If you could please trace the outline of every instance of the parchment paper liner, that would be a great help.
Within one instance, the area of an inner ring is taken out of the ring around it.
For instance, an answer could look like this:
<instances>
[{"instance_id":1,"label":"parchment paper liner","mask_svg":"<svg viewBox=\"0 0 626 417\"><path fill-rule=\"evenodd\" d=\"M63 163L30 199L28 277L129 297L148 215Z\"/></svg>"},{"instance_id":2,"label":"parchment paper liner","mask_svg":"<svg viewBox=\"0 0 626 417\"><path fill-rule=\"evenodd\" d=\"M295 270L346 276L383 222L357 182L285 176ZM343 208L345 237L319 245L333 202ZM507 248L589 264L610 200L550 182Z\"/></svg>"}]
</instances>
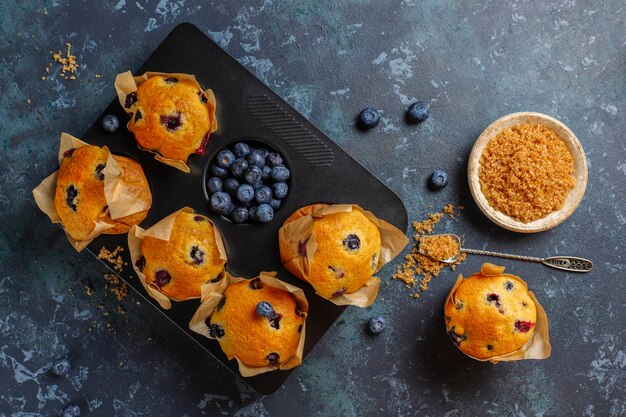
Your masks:
<instances>
[{"instance_id":1,"label":"parchment paper liner","mask_svg":"<svg viewBox=\"0 0 626 417\"><path fill-rule=\"evenodd\" d=\"M389 223L376 217L373 213L366 211L357 205L349 204L337 204L333 205L318 204L304 207L300 211L306 215L284 224L279 231L279 240L281 248L281 258L285 268L298 277L308 282L309 269L311 260L317 248L317 243L311 229L315 219L337 213L359 210L378 227L381 237L381 249L376 270L376 273L386 264L396 257L404 248L408 244L409 240L404 233ZM380 278L372 276L361 288L354 292L326 299L337 305L352 305L360 307L366 307L372 304L376 298L380 283ZM297 255L298 242L306 242L306 256Z\"/></svg>"},{"instance_id":2,"label":"parchment paper liner","mask_svg":"<svg viewBox=\"0 0 626 417\"><path fill-rule=\"evenodd\" d=\"M545 311L536 298L532 291L528 291L529 296L535 304L537 313L537 320L533 336L522 347L517 350L507 354L499 355L484 359L476 358L463 352L467 356L480 361L488 361L492 363L505 362L532 359L545 359L549 357L551 353L551 346L549 342L549 324ZM490 263L486 263L482 265L481 272L469 276L502 276L514 278L518 280L528 289L526 282L519 277L511 274L504 274L505 267L498 266ZM463 276L460 273L456 282L450 291L445 301L444 306L449 302L456 302L454 296L457 289L463 280Z\"/></svg>"},{"instance_id":3,"label":"parchment paper liner","mask_svg":"<svg viewBox=\"0 0 626 417\"><path fill-rule=\"evenodd\" d=\"M138 226L133 226L128 234L128 245L133 268L147 293L158 302L161 307L166 310L171 308L171 299L155 287L147 283L144 274L136 267L136 261L142 256L141 245L143 238L148 236L162 240L169 241L172 229L177 215L182 212L191 213L195 211L189 207L185 207L164 218L154 225L146 230ZM215 239L218 251L222 260L227 261L227 257L222 238L219 231L213 222L209 218L205 219L213 225ZM202 294L210 289L219 287L226 280L222 279L217 282L208 282L200 287ZM173 301L183 301L201 297L191 297Z\"/></svg>"},{"instance_id":4,"label":"parchment paper liner","mask_svg":"<svg viewBox=\"0 0 626 417\"><path fill-rule=\"evenodd\" d=\"M201 86L193 74L177 73L147 72L139 76L133 76L131 71L127 71L116 76L115 87L119 101L123 109L130 114L134 114L125 107L126 96L131 93L137 91L137 85L146 80L150 77L155 75L175 77L182 80L185 79L191 80L197 84L200 90ZM190 173L190 169L187 165L185 161L170 159L162 156L148 149L142 147L137 143L138 147L142 150L155 154L155 159L165 164L178 169L186 173ZM206 134L209 135L217 130L218 126L216 115L216 101L214 93L210 88L204 91L208 102L211 106L211 118L213 123L210 129Z\"/></svg>"},{"instance_id":5,"label":"parchment paper liner","mask_svg":"<svg viewBox=\"0 0 626 417\"><path fill-rule=\"evenodd\" d=\"M234 356L238 364L240 374L245 377L250 377L263 373L279 369L284 370L290 369L300 365L302 361L306 329L306 317L308 313L308 303L302 289L289 284L275 278L276 272L261 272L258 277L263 284L279 289L287 291L294 296L299 310L304 316L300 337L295 354L285 362L276 366L251 367L244 364L238 357ZM189 324L189 328L195 332L211 339L208 335L208 328L205 322L206 318L211 315L219 302L223 298L223 294L228 286L235 284L241 281L249 281L248 279L231 276L227 271L223 280L224 284L210 289L203 290L202 301L201 305L195 313ZM228 357L229 361L234 357Z\"/></svg>"},{"instance_id":6,"label":"parchment paper liner","mask_svg":"<svg viewBox=\"0 0 626 417\"><path fill-rule=\"evenodd\" d=\"M127 181L122 175L117 162L108 148L104 147L109 153L105 168L103 169L104 179L104 192L111 219L114 220L149 210L152 205L152 196L150 192L146 193L145 188L141 187L134 181ZM36 203L54 224L63 224L56 210L54 202L58 170L42 181L32 192ZM116 227L117 225L97 220L95 224L95 228L85 240L77 241L66 232L66 237L75 249L80 252L95 238L108 230ZM76 149L91 145L64 132L60 136L58 159L60 165L65 152L72 148Z\"/></svg>"}]
</instances>

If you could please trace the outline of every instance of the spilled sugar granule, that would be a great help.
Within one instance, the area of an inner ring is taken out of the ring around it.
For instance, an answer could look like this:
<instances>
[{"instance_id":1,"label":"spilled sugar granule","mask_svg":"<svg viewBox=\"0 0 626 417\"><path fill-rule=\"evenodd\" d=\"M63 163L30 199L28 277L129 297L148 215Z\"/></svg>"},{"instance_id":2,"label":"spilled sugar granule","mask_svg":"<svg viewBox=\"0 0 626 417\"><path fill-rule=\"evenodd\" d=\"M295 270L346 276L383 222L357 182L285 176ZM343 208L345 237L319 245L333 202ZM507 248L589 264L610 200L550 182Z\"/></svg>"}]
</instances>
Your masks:
<instances>
[{"instance_id":1,"label":"spilled sugar granule","mask_svg":"<svg viewBox=\"0 0 626 417\"><path fill-rule=\"evenodd\" d=\"M103 259L110 263L115 271L121 271L124 265L123 257L119 254L124 250L120 245L115 250L111 251L104 247L102 247L98 255L97 254L98 259Z\"/></svg>"},{"instance_id":2,"label":"spilled sugar granule","mask_svg":"<svg viewBox=\"0 0 626 417\"><path fill-rule=\"evenodd\" d=\"M46 73L50 73L50 69L54 64L55 62L61 65L61 69L60 74L63 78L71 80L75 80L76 78L77 63L76 56L72 55L71 50L71 44L66 42L66 50L64 56L60 49L57 53L49 52L52 54L53 62L49 63L48 67L44 68ZM41 79L45 80L47 76L42 76Z\"/></svg>"}]
</instances>

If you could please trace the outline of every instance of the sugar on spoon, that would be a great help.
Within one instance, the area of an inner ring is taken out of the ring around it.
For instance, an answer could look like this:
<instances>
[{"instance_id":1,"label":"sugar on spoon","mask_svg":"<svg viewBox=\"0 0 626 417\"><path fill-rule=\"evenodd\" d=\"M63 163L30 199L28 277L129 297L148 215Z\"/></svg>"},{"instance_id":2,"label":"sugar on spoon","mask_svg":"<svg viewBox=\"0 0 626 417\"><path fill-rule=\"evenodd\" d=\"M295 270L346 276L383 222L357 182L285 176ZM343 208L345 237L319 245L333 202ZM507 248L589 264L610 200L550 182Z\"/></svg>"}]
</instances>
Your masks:
<instances>
[{"instance_id":1,"label":"sugar on spoon","mask_svg":"<svg viewBox=\"0 0 626 417\"><path fill-rule=\"evenodd\" d=\"M591 271L593 265L592 261L583 258L568 256L556 256L543 258L511 254L489 251L465 248L461 247L461 242L459 236L452 234L441 234L439 235L431 235L419 237L418 246L418 252L435 260L445 263L453 263L458 260L462 253L490 256L526 261L541 263L547 266L563 270L574 272L587 272ZM443 247L447 242L453 245L446 248ZM444 256L448 256L444 259L438 259ZM443 252L437 252L440 248Z\"/></svg>"}]
</instances>

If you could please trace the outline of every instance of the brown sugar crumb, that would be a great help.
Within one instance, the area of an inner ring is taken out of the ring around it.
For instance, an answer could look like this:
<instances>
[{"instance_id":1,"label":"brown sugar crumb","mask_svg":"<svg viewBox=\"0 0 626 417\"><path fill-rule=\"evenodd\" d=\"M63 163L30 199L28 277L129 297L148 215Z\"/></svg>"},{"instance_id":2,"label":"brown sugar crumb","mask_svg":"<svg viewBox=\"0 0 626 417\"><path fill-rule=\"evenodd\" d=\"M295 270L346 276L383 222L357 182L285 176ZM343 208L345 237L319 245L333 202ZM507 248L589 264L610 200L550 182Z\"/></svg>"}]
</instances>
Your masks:
<instances>
[{"instance_id":1,"label":"brown sugar crumb","mask_svg":"<svg viewBox=\"0 0 626 417\"><path fill-rule=\"evenodd\" d=\"M118 301L121 301L127 296L128 292L126 283L120 281L119 277L116 274L107 273L103 275L105 279L110 285L110 289L112 293L116 295Z\"/></svg>"},{"instance_id":2,"label":"brown sugar crumb","mask_svg":"<svg viewBox=\"0 0 626 417\"><path fill-rule=\"evenodd\" d=\"M566 145L553 130L538 124L522 124L505 129L488 142L481 156L478 174L482 193L493 208L524 223L532 222L562 208L568 194L575 184L573 158Z\"/></svg>"},{"instance_id":3,"label":"brown sugar crumb","mask_svg":"<svg viewBox=\"0 0 626 417\"><path fill-rule=\"evenodd\" d=\"M77 65L76 56L72 55L71 50L71 44L68 42L66 45L65 57L60 49L57 53L52 53L52 57L55 62L61 64L61 76L66 79L75 80L76 76ZM46 72L49 72L48 68L46 68ZM45 80L45 77L42 77L42 80Z\"/></svg>"},{"instance_id":4,"label":"brown sugar crumb","mask_svg":"<svg viewBox=\"0 0 626 417\"><path fill-rule=\"evenodd\" d=\"M436 236L422 236L419 241L419 250L429 257L434 260L443 261L457 256L460 252L460 246L458 240L452 236L448 235L438 235Z\"/></svg>"},{"instance_id":5,"label":"brown sugar crumb","mask_svg":"<svg viewBox=\"0 0 626 417\"><path fill-rule=\"evenodd\" d=\"M392 278L403 282L407 288L417 288L417 292L411 295L414 298L418 298L420 294L429 288L429 284L434 277L438 276L443 269L447 267L451 270L455 270L457 265L465 260L466 256L463 252L455 262L449 264L438 261L420 253L418 249L419 242L423 239L424 235L432 233L438 223L443 219L446 214L453 220L458 219L462 206L455 208L450 204L443 208L443 212L430 213L427 219L421 222L415 221L412 223L415 230L414 239L415 243L410 253L405 256L405 260L402 264L398 266L396 272Z\"/></svg>"},{"instance_id":6,"label":"brown sugar crumb","mask_svg":"<svg viewBox=\"0 0 626 417\"><path fill-rule=\"evenodd\" d=\"M122 246L118 246L115 250L111 251L104 247L103 246L97 256L99 259L103 259L112 264L114 270L118 272L122 270L124 261L120 254L123 250Z\"/></svg>"}]
</instances>

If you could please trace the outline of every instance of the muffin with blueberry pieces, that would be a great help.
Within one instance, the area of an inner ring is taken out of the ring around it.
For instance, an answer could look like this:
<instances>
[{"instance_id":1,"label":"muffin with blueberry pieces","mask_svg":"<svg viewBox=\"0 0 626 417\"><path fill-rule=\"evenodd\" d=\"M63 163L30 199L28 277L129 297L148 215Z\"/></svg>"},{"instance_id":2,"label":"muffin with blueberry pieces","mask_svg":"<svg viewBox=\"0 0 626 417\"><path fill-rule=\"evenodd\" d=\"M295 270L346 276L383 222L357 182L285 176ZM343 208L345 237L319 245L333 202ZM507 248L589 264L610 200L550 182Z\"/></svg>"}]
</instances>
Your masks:
<instances>
[{"instance_id":1,"label":"muffin with blueberry pieces","mask_svg":"<svg viewBox=\"0 0 626 417\"><path fill-rule=\"evenodd\" d=\"M460 350L470 357L481 360L489 360L495 358L499 360L513 353L530 349L538 324L545 314L523 280L515 275L504 274L504 268L491 264L484 264L480 272L465 279L460 279L450 293L445 305L446 328L450 338ZM549 343L547 352L549 356ZM547 338L547 328L545 334Z\"/></svg>"},{"instance_id":2,"label":"muffin with blueberry pieces","mask_svg":"<svg viewBox=\"0 0 626 417\"><path fill-rule=\"evenodd\" d=\"M223 276L226 256L221 237L213 223L205 216L195 213L190 209L185 208L167 217L148 230L136 228L129 233L129 247L134 266L149 294L159 301L164 308L170 308L169 300L180 301L196 298L200 298L203 286L220 282Z\"/></svg>"},{"instance_id":3,"label":"muffin with blueberry pieces","mask_svg":"<svg viewBox=\"0 0 626 417\"><path fill-rule=\"evenodd\" d=\"M217 130L216 103L213 92L209 89L203 90L193 75L181 74L148 73L134 78L130 72L117 75L116 84L119 101L130 116L128 128L134 135L138 145L144 149L157 154L157 159L189 173L186 161L191 154L203 154L210 135Z\"/></svg>"},{"instance_id":4,"label":"muffin with blueberry pieces","mask_svg":"<svg viewBox=\"0 0 626 417\"><path fill-rule=\"evenodd\" d=\"M319 295L338 304L349 304L361 306L370 305L375 299L380 281L374 274L401 251L408 241L405 235L393 226L377 218L373 214L353 205L336 205L332 206L317 204L304 207L292 214L284 223L279 232L279 242L281 259L286 269L299 278L310 283Z\"/></svg>"},{"instance_id":5,"label":"muffin with blueberry pieces","mask_svg":"<svg viewBox=\"0 0 626 417\"><path fill-rule=\"evenodd\" d=\"M240 371L243 376L250 376L276 369L289 369L301 363L305 329L305 321L308 309L308 304L302 291L273 277L270 273L261 273L259 277L252 279L246 279L227 276L228 285L204 300L190 324L191 329L218 341L221 348L229 360L237 359Z\"/></svg>"}]
</instances>

